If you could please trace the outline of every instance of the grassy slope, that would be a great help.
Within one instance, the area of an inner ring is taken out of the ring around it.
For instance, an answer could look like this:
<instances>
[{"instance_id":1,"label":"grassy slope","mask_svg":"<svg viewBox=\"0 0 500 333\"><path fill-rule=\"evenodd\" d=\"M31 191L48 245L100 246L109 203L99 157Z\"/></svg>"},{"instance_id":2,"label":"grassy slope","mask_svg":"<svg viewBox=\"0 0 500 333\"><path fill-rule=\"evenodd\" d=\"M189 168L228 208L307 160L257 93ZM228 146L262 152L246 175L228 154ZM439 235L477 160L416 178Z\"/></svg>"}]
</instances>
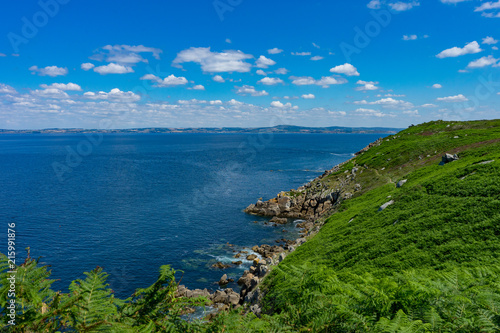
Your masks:
<instances>
[{"instance_id":1,"label":"grassy slope","mask_svg":"<svg viewBox=\"0 0 500 333\"><path fill-rule=\"evenodd\" d=\"M342 297L342 291L331 291L335 284L347 283L344 288L359 284L359 276L369 276L369 280L391 277L395 284L404 284L398 274L406 274L410 271L420 274L419 280L429 277L429 281L422 283L430 288L430 282L440 280L440 276L434 276L434 271L446 272L455 271L466 272L471 286L482 280L474 277L478 269L485 271L481 285L488 285L488 291L498 296L499 284L495 274L500 264L500 120L469 122L432 122L410 128L388 138L380 145L359 156L337 173L328 177L324 182L332 181L355 165L361 166L362 172L355 178L364 188L351 199L344 201L337 212L330 217L319 233L287 257L265 282L269 292L266 299L269 308L282 313L299 310L290 301L299 303L311 295L303 290L304 286L335 297ZM383 315L394 321L398 310L403 309L406 313L422 309L413 309L410 301L405 307L401 299L400 304L390 303L393 308L376 314L372 327ZM444 152L458 153L460 160L442 166L438 165ZM313 316L294 323L310 327L315 320ZM396 202L381 212L377 209L391 199ZM499 323L498 310L493 309L491 322ZM403 178L409 180L402 188L396 188L395 183ZM464 332L475 331L487 324L463 328ZM441 321L453 321L447 317L441 312ZM339 305L333 300L327 304L334 308ZM420 318L420 324L427 321L414 314L413 319ZM451 326L450 331L459 331L457 327ZM345 331L341 330L322 328L327 331ZM487 165L479 162L495 160ZM466 294L459 295L467 299Z\"/></svg>"}]
</instances>

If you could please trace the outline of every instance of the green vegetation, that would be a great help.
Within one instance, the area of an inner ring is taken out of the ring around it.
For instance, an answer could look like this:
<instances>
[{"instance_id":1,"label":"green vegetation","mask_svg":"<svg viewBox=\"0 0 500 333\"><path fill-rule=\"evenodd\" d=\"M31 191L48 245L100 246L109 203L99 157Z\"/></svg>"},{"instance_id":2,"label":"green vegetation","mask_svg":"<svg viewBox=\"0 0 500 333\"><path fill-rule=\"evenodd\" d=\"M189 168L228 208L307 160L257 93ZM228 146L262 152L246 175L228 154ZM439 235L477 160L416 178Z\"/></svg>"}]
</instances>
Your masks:
<instances>
[{"instance_id":1,"label":"green vegetation","mask_svg":"<svg viewBox=\"0 0 500 333\"><path fill-rule=\"evenodd\" d=\"M361 185L362 190L355 192L353 198L342 202L317 234L291 254L267 276L260 288L266 292L263 302L265 315L259 318L240 309L221 314L209 323L186 323L178 316L189 303L174 297L175 273L167 266L162 267L158 282L146 289L137 291L133 297L124 301L114 298L105 283L106 275L99 269L87 274L87 280L72 282L68 296L50 291L49 272L32 258L18 269L23 276L17 300L23 304L18 313L19 326L10 331L27 332L50 332L59 330L89 332L100 330L130 332L319 332L500 332L500 120L467 122L432 122L412 127L388 138L343 166L340 171L323 178L322 183L331 184L353 168L357 167L355 182ZM7 282L5 272L1 277L0 306L5 309ZM459 160L439 166L443 153L458 154ZM395 202L380 212L378 207L391 200ZM3 256L1 271L6 272L6 260ZM401 188L395 185L402 179L408 180ZM1 316L2 323L7 323L7 317Z\"/></svg>"}]
</instances>

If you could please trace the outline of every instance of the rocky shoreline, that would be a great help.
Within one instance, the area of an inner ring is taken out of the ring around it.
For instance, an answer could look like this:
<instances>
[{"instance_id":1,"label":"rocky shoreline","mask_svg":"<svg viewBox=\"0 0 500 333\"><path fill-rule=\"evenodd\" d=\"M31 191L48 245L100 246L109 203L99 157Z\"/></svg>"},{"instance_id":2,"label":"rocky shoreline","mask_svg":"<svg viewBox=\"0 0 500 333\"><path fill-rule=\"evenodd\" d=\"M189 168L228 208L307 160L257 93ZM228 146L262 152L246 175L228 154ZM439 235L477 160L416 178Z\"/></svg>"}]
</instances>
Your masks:
<instances>
[{"instance_id":1,"label":"rocky shoreline","mask_svg":"<svg viewBox=\"0 0 500 333\"><path fill-rule=\"evenodd\" d=\"M250 205L243 211L248 214L270 217L269 224L283 225L293 220L301 220L296 226L302 229L300 237L294 240L277 239L277 242L284 242L284 246L266 244L253 246L252 252L259 254L261 258L254 254L248 254L248 251L241 251L234 255L235 260L243 256L248 260L253 260L252 266L238 279L238 285L242 287L239 293L230 288L223 288L231 281L225 273L218 282L219 286L223 289L211 293L206 289L200 289L190 290L183 285L179 285L177 296L182 297L194 298L203 296L210 300L219 311L242 307L260 317L262 311L260 303L264 295L258 286L264 277L290 253L306 242L308 237L317 233L338 204L343 200L351 198L354 192L361 190L361 185L356 183L356 175L363 172L363 167L354 166L336 179L335 183L327 183L323 181L325 177L338 172L358 155L381 143L382 139L379 139L358 152L350 159L326 171L318 177L295 190L295 188L287 192L280 192L276 197L266 201L259 200L254 204ZM232 265L216 263L213 268L225 269ZM241 264L241 261L236 261L232 264ZM210 314L208 320L216 314Z\"/></svg>"}]
</instances>

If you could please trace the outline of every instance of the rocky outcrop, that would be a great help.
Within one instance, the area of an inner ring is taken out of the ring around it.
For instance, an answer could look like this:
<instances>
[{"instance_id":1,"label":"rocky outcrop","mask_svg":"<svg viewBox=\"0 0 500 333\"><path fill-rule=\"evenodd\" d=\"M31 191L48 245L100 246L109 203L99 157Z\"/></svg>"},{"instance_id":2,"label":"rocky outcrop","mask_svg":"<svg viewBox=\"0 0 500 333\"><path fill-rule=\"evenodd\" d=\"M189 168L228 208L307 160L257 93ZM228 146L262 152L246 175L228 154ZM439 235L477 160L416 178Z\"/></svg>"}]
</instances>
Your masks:
<instances>
[{"instance_id":1,"label":"rocky outcrop","mask_svg":"<svg viewBox=\"0 0 500 333\"><path fill-rule=\"evenodd\" d=\"M458 154L451 155L453 154L446 153L442 158L440 165L443 165L457 160L460 158L456 155Z\"/></svg>"}]
</instances>

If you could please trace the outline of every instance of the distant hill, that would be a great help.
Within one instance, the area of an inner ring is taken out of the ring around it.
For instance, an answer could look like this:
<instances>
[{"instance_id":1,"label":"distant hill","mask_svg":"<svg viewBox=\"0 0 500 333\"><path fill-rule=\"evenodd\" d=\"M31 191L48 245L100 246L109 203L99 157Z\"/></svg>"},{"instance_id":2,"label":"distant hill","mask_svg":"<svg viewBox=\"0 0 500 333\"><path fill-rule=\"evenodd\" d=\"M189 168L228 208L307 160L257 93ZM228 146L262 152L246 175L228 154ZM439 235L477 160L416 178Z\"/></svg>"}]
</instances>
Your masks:
<instances>
[{"instance_id":1,"label":"distant hill","mask_svg":"<svg viewBox=\"0 0 500 333\"><path fill-rule=\"evenodd\" d=\"M363 133L370 134L382 133L393 134L399 132L402 128L366 127L341 127L337 126L327 127L307 127L287 125L279 125L272 127L246 128L232 127L208 128L142 128L120 129L93 129L71 128L50 128L38 130L18 130L0 129L0 134L33 134L78 133L263 133L302 133L306 134L311 133L318 133L359 134Z\"/></svg>"}]
</instances>

